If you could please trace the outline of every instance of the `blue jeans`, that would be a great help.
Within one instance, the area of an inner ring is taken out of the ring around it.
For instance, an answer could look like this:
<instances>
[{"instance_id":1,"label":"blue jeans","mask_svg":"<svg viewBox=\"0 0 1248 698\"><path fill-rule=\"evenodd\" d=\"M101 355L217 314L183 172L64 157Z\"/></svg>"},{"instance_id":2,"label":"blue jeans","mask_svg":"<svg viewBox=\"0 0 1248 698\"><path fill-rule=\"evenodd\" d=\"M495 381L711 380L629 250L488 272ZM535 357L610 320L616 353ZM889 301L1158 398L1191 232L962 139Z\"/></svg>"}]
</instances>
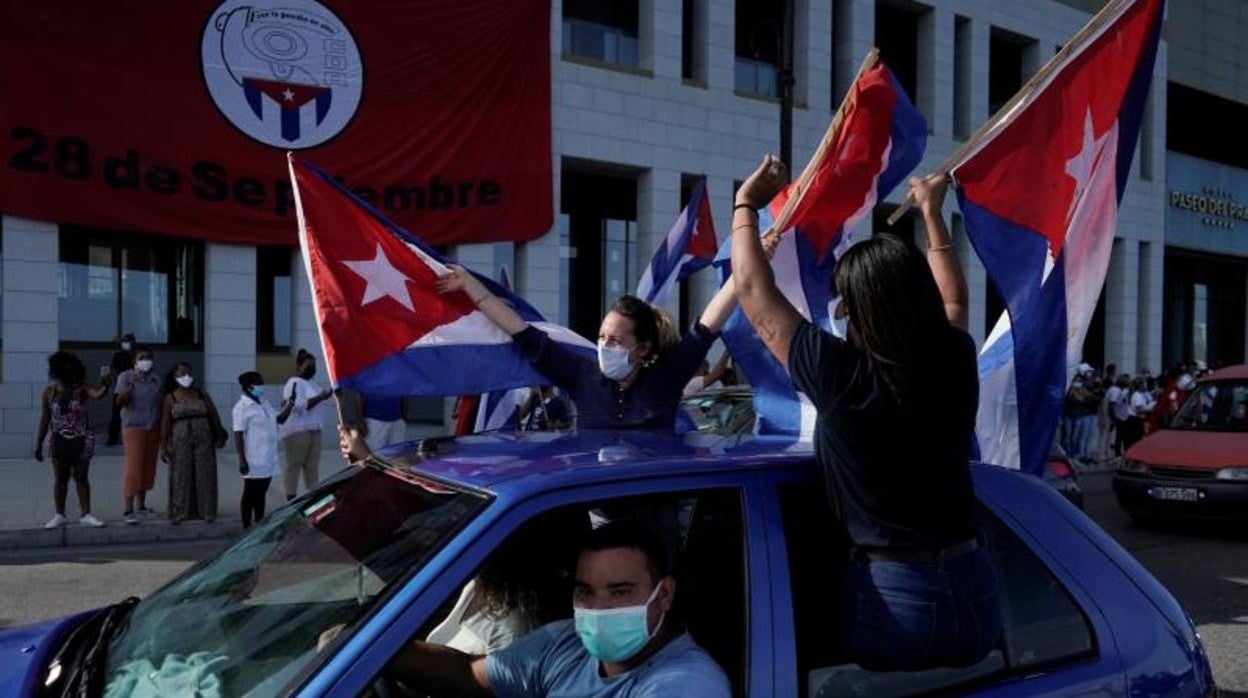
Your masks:
<instances>
[{"instance_id":1,"label":"blue jeans","mask_svg":"<svg viewBox=\"0 0 1248 698\"><path fill-rule=\"evenodd\" d=\"M850 659L865 669L875 671L893 671L965 666L976 663L1000 644L1002 625L997 580L987 553L979 549L934 564L919 564L888 562L850 563L847 572L844 600L846 646Z\"/></svg>"}]
</instances>

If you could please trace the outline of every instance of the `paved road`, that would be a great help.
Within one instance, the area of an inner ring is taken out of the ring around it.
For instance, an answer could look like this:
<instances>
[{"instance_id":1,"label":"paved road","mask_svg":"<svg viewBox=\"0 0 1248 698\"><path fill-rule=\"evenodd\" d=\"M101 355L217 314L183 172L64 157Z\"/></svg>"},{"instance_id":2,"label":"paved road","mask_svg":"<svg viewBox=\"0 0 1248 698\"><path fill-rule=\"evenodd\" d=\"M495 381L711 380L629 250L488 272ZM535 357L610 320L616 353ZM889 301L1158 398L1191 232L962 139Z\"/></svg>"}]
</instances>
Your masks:
<instances>
[{"instance_id":1,"label":"paved road","mask_svg":"<svg viewBox=\"0 0 1248 698\"><path fill-rule=\"evenodd\" d=\"M1112 494L1110 475L1086 475L1080 480L1085 492L1086 511L1147 568L1179 599L1198 626L1214 668L1215 680L1227 696L1248 696L1248 524L1231 525L1168 525L1163 528L1141 528L1134 526L1118 508Z\"/></svg>"},{"instance_id":2,"label":"paved road","mask_svg":"<svg viewBox=\"0 0 1248 698\"><path fill-rule=\"evenodd\" d=\"M1107 475L1087 475L1083 479L1088 512L1176 594L1196 622L1208 648L1218 683L1229 696L1248 696L1248 525L1230 534L1209 527L1159 530L1137 528L1115 507ZM195 542L86 549L60 549L43 552L17 551L0 553L0 626L15 624L72 613L151 591L193 563L219 549L222 542Z\"/></svg>"}]
</instances>

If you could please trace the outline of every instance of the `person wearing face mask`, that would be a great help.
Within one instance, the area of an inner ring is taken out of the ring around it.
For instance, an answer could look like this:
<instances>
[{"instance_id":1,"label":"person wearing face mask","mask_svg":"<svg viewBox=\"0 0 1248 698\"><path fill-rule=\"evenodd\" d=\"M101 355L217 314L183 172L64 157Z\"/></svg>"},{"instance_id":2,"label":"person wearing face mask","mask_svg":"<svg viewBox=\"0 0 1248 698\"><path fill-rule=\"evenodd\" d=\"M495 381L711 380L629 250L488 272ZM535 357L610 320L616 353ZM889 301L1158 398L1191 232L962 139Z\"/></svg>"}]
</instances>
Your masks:
<instances>
[{"instance_id":1,"label":"person wearing face mask","mask_svg":"<svg viewBox=\"0 0 1248 698\"><path fill-rule=\"evenodd\" d=\"M671 347L664 347L661 338L661 319L653 307L635 296L625 295L616 300L599 327L596 361L566 348L523 320L508 304L492 294L479 280L458 265L451 265L449 274L437 281L440 293L464 292L482 313L509 335L534 366L573 401L577 413L576 426L583 428L608 428L675 429L677 409L684 388L693 377L735 306L731 279L709 302L697 323Z\"/></svg>"},{"instance_id":2,"label":"person wearing face mask","mask_svg":"<svg viewBox=\"0 0 1248 698\"><path fill-rule=\"evenodd\" d=\"M124 455L123 492L125 503L124 519L127 524L137 524L140 516L151 516L157 513L147 508L146 493L154 487L157 457L160 446L160 429L163 399L161 379L154 373L154 356L150 349L137 348L133 368L122 373L117 379L115 402L121 409L123 451Z\"/></svg>"},{"instance_id":3,"label":"person wearing face mask","mask_svg":"<svg viewBox=\"0 0 1248 698\"><path fill-rule=\"evenodd\" d=\"M114 353L110 362L107 379L110 383L116 381L120 374L133 366L135 339L134 334L128 333L119 338L119 350ZM111 415L108 430L106 446L115 446L120 443L121 427L120 407L114 403L111 407Z\"/></svg>"},{"instance_id":4,"label":"person wearing face mask","mask_svg":"<svg viewBox=\"0 0 1248 698\"><path fill-rule=\"evenodd\" d=\"M840 256L833 274L834 294L842 299L834 316L847 321L846 340L823 332L801 317L780 291L758 241L757 209L767 204L789 180L781 162L769 155L738 191L733 224L732 269L741 306L767 348L789 370L795 387L809 397L817 412L814 442L830 508L839 523L826 552L838 553L837 541L849 548L841 591L840 648L849 660L869 670L894 671L973 665L998 645L1002 626L997 580L986 551L980 546L969 464L978 404L977 361L975 343L966 332L968 290L941 213L947 180L944 173L911 180L911 193L922 214L927 234L927 259L911 241L881 233L850 247Z\"/></svg>"},{"instance_id":5,"label":"person wearing face mask","mask_svg":"<svg viewBox=\"0 0 1248 698\"><path fill-rule=\"evenodd\" d=\"M648 696L696 696L700 698L723 698L731 695L730 681L720 667L670 615L677 588L669 573L662 543L653 532L634 523L614 522L590 531L581 545L572 600L573 618L542 626L512 644L484 656L468 654L440 645L417 641L408 646L387 668L387 674L419 691L437 695L521 697L557 696L592 696L596 698L624 698Z\"/></svg>"},{"instance_id":6,"label":"person wearing face mask","mask_svg":"<svg viewBox=\"0 0 1248 698\"><path fill-rule=\"evenodd\" d=\"M259 372L249 371L239 375L238 380L242 393L232 410L232 425L240 475L244 478L240 507L243 529L249 528L253 521L258 522L264 518L267 493L272 479L279 471L277 412L264 397L264 378Z\"/></svg>"},{"instance_id":7,"label":"person wearing face mask","mask_svg":"<svg viewBox=\"0 0 1248 698\"><path fill-rule=\"evenodd\" d=\"M169 466L169 498L168 517L172 523L179 524L188 519L202 518L206 523L215 520L217 512L217 479L215 450L225 445L228 436L220 420L216 407L208 393L195 387L191 366L185 362L178 362L166 376L161 425L161 439L163 459Z\"/></svg>"},{"instance_id":8,"label":"person wearing face mask","mask_svg":"<svg viewBox=\"0 0 1248 698\"><path fill-rule=\"evenodd\" d=\"M283 388L281 408L277 415L277 420L284 458L283 473L283 484L287 501L293 500L297 494L299 478L302 474L306 490L314 487L319 480L319 469L324 402L332 396L332 391L319 385L314 379L316 372L316 358L304 349L299 349L296 356L296 374L287 380Z\"/></svg>"}]
</instances>

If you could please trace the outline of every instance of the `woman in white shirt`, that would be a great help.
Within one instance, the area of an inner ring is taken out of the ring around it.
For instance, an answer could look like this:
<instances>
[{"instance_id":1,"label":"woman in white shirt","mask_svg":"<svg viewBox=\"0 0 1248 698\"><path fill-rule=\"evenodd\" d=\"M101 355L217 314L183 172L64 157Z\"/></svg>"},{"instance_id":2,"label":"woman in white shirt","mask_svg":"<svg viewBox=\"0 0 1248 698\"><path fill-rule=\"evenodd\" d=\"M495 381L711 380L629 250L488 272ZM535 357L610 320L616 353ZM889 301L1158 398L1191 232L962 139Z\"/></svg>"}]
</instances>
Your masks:
<instances>
[{"instance_id":1,"label":"woman in white shirt","mask_svg":"<svg viewBox=\"0 0 1248 698\"><path fill-rule=\"evenodd\" d=\"M289 378L283 387L281 409L277 415L277 420L284 458L283 477L284 490L287 501L293 500L297 494L299 476L303 476L305 489L310 489L316 485L319 479L319 464L321 448L321 433L323 421L323 402L332 396L332 391L319 385L313 378L316 372L316 357L301 348L296 355L296 375Z\"/></svg>"},{"instance_id":2,"label":"woman in white shirt","mask_svg":"<svg viewBox=\"0 0 1248 698\"><path fill-rule=\"evenodd\" d=\"M1155 406L1155 401L1147 389L1145 378L1137 377L1131 382L1131 388L1127 404L1128 415L1125 421L1123 439L1123 454L1144 436L1145 419Z\"/></svg>"},{"instance_id":3,"label":"woman in white shirt","mask_svg":"<svg viewBox=\"0 0 1248 698\"><path fill-rule=\"evenodd\" d=\"M243 529L249 528L253 519L257 522L264 518L267 492L272 479L279 470L277 449L278 439L277 412L264 398L264 379L260 373L251 370L237 377L243 392L232 411L234 438L239 464L239 471L244 479L244 486L240 504Z\"/></svg>"}]
</instances>

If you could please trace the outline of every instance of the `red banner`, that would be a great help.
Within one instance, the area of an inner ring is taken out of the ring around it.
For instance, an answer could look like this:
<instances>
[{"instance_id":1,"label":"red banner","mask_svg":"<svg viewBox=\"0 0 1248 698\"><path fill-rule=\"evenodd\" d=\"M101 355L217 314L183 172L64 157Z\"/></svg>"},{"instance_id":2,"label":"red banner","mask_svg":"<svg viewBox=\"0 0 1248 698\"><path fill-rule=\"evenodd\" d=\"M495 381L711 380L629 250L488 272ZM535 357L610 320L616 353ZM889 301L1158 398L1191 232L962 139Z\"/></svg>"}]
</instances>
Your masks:
<instances>
[{"instance_id":1,"label":"red banner","mask_svg":"<svg viewBox=\"0 0 1248 698\"><path fill-rule=\"evenodd\" d=\"M339 178L356 194L431 244L533 239L547 231L552 223L549 0L372 0L214 0L207 2L148 0L144 2L4 3L0 6L0 211L28 218L156 232L228 242L295 244L296 220L285 154L290 149Z\"/></svg>"}]
</instances>

